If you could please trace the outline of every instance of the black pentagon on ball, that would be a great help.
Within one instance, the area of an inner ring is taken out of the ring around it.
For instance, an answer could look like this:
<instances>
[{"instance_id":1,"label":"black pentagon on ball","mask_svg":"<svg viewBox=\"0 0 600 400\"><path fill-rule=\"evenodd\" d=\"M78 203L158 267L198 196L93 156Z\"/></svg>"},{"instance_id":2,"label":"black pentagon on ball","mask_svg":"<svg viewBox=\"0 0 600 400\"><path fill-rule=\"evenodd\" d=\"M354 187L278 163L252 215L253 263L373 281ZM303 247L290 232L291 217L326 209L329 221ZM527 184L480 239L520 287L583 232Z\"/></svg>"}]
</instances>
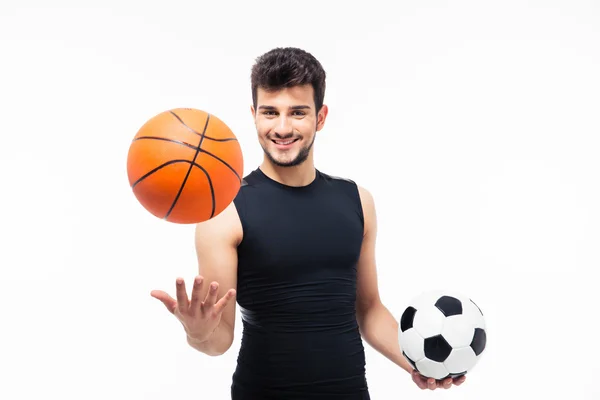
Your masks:
<instances>
[{"instance_id":1,"label":"black pentagon on ball","mask_svg":"<svg viewBox=\"0 0 600 400\"><path fill-rule=\"evenodd\" d=\"M476 328L474 334L473 339L470 345L476 355L479 356L484 350L486 346L486 332L485 330L480 328Z\"/></svg>"},{"instance_id":2,"label":"black pentagon on ball","mask_svg":"<svg viewBox=\"0 0 600 400\"><path fill-rule=\"evenodd\" d=\"M401 317L400 324L400 328L402 332L403 332L413 327L413 322L416 311L415 307L410 306L409 305L404 312Z\"/></svg>"},{"instance_id":3,"label":"black pentagon on ball","mask_svg":"<svg viewBox=\"0 0 600 400\"><path fill-rule=\"evenodd\" d=\"M462 314L462 304L460 300L450 296L442 296L436 301L435 305L447 318L454 315L458 315Z\"/></svg>"},{"instance_id":4,"label":"black pentagon on ball","mask_svg":"<svg viewBox=\"0 0 600 400\"><path fill-rule=\"evenodd\" d=\"M441 362L445 361L452 351L452 347L448 343L441 334L424 339L424 350L425 356L429 359L433 361Z\"/></svg>"}]
</instances>

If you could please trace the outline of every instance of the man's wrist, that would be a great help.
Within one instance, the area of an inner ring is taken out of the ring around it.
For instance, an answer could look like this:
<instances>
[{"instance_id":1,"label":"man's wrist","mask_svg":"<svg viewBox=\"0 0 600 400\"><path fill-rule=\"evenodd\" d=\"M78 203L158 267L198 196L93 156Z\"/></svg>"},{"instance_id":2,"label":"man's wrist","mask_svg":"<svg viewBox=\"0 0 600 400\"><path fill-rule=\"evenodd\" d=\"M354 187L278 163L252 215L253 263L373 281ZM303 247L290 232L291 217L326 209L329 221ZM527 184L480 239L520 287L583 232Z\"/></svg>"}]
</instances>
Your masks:
<instances>
[{"instance_id":1,"label":"man's wrist","mask_svg":"<svg viewBox=\"0 0 600 400\"><path fill-rule=\"evenodd\" d=\"M186 334L187 340L190 344L200 344L204 343L208 341L208 339L203 340L193 337L188 334Z\"/></svg>"}]
</instances>

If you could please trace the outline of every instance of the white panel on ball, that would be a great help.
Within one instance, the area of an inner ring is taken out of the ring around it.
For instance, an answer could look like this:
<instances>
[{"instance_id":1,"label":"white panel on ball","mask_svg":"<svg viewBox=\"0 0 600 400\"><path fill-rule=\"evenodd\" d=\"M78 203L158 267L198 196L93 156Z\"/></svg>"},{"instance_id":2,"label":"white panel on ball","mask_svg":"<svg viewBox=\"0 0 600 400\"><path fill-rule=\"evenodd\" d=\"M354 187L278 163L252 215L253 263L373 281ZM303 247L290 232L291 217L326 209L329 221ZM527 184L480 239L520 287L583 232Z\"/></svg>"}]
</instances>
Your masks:
<instances>
[{"instance_id":1,"label":"white panel on ball","mask_svg":"<svg viewBox=\"0 0 600 400\"><path fill-rule=\"evenodd\" d=\"M416 361L420 360L425 357L423 344L424 340L422 336L413 328L403 332L398 333L401 335L400 340L404 347L408 357L412 360Z\"/></svg>"},{"instance_id":2,"label":"white panel on ball","mask_svg":"<svg viewBox=\"0 0 600 400\"><path fill-rule=\"evenodd\" d=\"M413 326L423 338L426 338L440 334L444 325L445 317L438 309L430 305L417 310L414 319Z\"/></svg>"},{"instance_id":3,"label":"white panel on ball","mask_svg":"<svg viewBox=\"0 0 600 400\"><path fill-rule=\"evenodd\" d=\"M449 373L443 363L438 362L434 361L425 358L420 360L415 364L418 370L422 375L436 379L442 379L447 376Z\"/></svg>"},{"instance_id":4,"label":"white panel on ball","mask_svg":"<svg viewBox=\"0 0 600 400\"><path fill-rule=\"evenodd\" d=\"M469 346L473 337L475 328L472 323L473 320L463 315L456 315L451 317L446 318L441 333L451 347L455 349L462 347Z\"/></svg>"},{"instance_id":5,"label":"white panel on ball","mask_svg":"<svg viewBox=\"0 0 600 400\"><path fill-rule=\"evenodd\" d=\"M485 330L486 326L485 325L485 320L480 309L474 302L467 298L467 301L463 304L464 310L463 314L470 319L471 324L476 328L481 328Z\"/></svg>"},{"instance_id":6,"label":"white panel on ball","mask_svg":"<svg viewBox=\"0 0 600 400\"><path fill-rule=\"evenodd\" d=\"M437 299L447 293L441 290L434 290L432 291L423 292L419 295L412 298L408 305L411 306L418 310L424 307L433 305Z\"/></svg>"},{"instance_id":7,"label":"white panel on ball","mask_svg":"<svg viewBox=\"0 0 600 400\"><path fill-rule=\"evenodd\" d=\"M467 346L468 347L457 348L453 349L450 355L444 362L446 368L450 374L460 374L465 373L474 367L477 362L478 358L475 354L471 347Z\"/></svg>"}]
</instances>

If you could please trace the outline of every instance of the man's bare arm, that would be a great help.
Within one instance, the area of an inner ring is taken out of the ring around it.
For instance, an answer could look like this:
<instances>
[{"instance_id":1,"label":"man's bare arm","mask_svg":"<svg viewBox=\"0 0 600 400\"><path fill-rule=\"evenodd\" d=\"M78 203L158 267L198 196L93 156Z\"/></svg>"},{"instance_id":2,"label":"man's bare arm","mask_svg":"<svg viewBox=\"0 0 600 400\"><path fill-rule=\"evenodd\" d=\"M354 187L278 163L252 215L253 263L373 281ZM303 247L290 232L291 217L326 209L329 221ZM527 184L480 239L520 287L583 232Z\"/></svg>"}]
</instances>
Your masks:
<instances>
[{"instance_id":1,"label":"man's bare arm","mask_svg":"<svg viewBox=\"0 0 600 400\"><path fill-rule=\"evenodd\" d=\"M237 280L237 247L242 237L242 227L233 201L223 212L211 219L196 225L195 236L195 244L198 262L199 274L195 277L190 300L187 295L184 279L178 278L176 282L176 300L163 291L157 290L151 292L152 296L162 301L169 311L177 317L184 327L189 345L208 355L214 356L224 354L232 345L235 322L235 299Z\"/></svg>"}]
</instances>

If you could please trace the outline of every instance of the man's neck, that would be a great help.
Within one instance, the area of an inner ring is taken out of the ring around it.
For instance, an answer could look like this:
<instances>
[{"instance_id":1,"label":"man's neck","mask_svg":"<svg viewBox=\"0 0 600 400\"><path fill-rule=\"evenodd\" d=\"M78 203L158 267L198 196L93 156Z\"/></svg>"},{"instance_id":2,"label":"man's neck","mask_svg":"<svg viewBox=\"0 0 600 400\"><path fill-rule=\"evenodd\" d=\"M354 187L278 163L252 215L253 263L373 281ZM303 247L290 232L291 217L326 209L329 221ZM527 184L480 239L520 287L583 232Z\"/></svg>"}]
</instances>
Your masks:
<instances>
[{"instance_id":1,"label":"man's neck","mask_svg":"<svg viewBox=\"0 0 600 400\"><path fill-rule=\"evenodd\" d=\"M306 186L313 182L316 176L316 170L314 164L309 159L299 165L291 167L283 167L277 166L268 160L264 160L259 169L268 177L284 185L297 187Z\"/></svg>"}]
</instances>

